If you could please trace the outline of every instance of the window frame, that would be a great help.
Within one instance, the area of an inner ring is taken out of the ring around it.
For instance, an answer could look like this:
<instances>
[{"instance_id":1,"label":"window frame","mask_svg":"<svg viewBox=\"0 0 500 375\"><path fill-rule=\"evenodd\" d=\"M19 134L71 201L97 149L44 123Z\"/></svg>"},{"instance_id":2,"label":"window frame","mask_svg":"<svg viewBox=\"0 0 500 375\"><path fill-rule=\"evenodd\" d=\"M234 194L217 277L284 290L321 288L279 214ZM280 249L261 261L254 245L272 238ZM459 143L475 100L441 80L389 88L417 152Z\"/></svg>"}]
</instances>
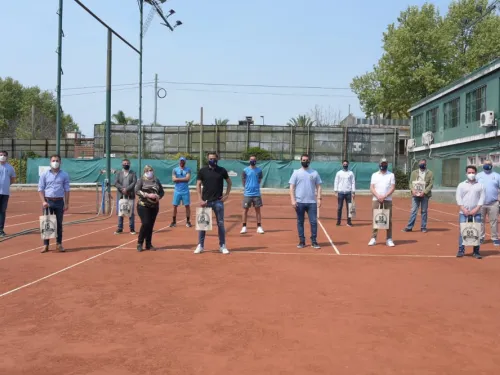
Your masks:
<instances>
[{"instance_id":1,"label":"window frame","mask_svg":"<svg viewBox=\"0 0 500 375\"><path fill-rule=\"evenodd\" d=\"M483 85L472 90L466 94L466 123L470 123L475 122L480 120L481 113L485 112L487 107L487 85Z\"/></svg>"},{"instance_id":2,"label":"window frame","mask_svg":"<svg viewBox=\"0 0 500 375\"><path fill-rule=\"evenodd\" d=\"M444 119L444 129L450 129L458 127L460 123L460 107L461 105L460 100L460 96L450 100L443 105ZM456 104L456 108L453 107L454 104Z\"/></svg>"}]
</instances>

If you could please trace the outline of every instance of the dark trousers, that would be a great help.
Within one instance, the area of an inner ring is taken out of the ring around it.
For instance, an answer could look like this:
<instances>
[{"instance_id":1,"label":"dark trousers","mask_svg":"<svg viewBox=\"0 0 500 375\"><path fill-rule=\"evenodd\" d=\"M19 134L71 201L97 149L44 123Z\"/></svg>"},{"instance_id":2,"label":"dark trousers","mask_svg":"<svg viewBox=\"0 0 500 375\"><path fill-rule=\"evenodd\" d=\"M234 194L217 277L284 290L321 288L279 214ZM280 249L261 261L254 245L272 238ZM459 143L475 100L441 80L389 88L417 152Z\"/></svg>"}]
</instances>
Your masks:
<instances>
[{"instance_id":1,"label":"dark trousers","mask_svg":"<svg viewBox=\"0 0 500 375\"><path fill-rule=\"evenodd\" d=\"M311 231L311 240L313 243L317 241L317 203L297 203L297 209L296 207L297 217L297 227L298 231L299 239L301 243L305 243L305 234L304 229L305 213L307 212L309 220Z\"/></svg>"},{"instance_id":2,"label":"dark trousers","mask_svg":"<svg viewBox=\"0 0 500 375\"><path fill-rule=\"evenodd\" d=\"M350 192L342 193L344 192L339 192L338 195L338 203L337 218L337 222L339 223L341 222L343 206L344 204L344 199L346 202L346 206L347 220L349 224L351 222L351 218L349 218L349 205L352 201L352 193Z\"/></svg>"},{"instance_id":3,"label":"dark trousers","mask_svg":"<svg viewBox=\"0 0 500 375\"><path fill-rule=\"evenodd\" d=\"M0 232L3 232L5 223L7 207L8 205L9 195L0 195Z\"/></svg>"},{"instance_id":4,"label":"dark trousers","mask_svg":"<svg viewBox=\"0 0 500 375\"><path fill-rule=\"evenodd\" d=\"M137 212L141 220L142 225L141 226L138 237L138 244L142 246L145 241L147 247L152 245L152 237L154 226L159 210L159 204L154 207L146 207L141 205L137 205Z\"/></svg>"},{"instance_id":5,"label":"dark trousers","mask_svg":"<svg viewBox=\"0 0 500 375\"><path fill-rule=\"evenodd\" d=\"M60 199L55 201L47 200L49 206L48 210L50 215L55 215L57 222L57 233L56 244L62 244L63 232L63 227L64 205L64 200ZM49 245L49 240L43 240L45 246ZM46 210L43 208L43 214L46 214Z\"/></svg>"}]
</instances>

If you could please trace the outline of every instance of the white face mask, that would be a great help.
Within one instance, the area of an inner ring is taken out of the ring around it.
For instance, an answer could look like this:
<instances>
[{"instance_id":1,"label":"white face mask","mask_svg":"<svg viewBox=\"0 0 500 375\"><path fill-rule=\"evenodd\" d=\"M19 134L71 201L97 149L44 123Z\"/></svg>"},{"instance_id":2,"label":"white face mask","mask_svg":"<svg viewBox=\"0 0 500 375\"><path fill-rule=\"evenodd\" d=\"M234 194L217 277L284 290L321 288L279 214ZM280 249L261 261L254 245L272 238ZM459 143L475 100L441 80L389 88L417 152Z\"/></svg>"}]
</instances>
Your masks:
<instances>
[{"instance_id":1,"label":"white face mask","mask_svg":"<svg viewBox=\"0 0 500 375\"><path fill-rule=\"evenodd\" d=\"M54 169L58 169L60 165L60 163L58 162L51 162L51 167Z\"/></svg>"},{"instance_id":2,"label":"white face mask","mask_svg":"<svg viewBox=\"0 0 500 375\"><path fill-rule=\"evenodd\" d=\"M149 179L153 177L153 172L150 171L145 173L145 177Z\"/></svg>"},{"instance_id":3,"label":"white face mask","mask_svg":"<svg viewBox=\"0 0 500 375\"><path fill-rule=\"evenodd\" d=\"M6 162L7 158L5 155L1 155L0 158L0 162Z\"/></svg>"},{"instance_id":4,"label":"white face mask","mask_svg":"<svg viewBox=\"0 0 500 375\"><path fill-rule=\"evenodd\" d=\"M467 173L467 178L471 181L475 180L475 174L473 173L469 173L468 175Z\"/></svg>"}]
</instances>

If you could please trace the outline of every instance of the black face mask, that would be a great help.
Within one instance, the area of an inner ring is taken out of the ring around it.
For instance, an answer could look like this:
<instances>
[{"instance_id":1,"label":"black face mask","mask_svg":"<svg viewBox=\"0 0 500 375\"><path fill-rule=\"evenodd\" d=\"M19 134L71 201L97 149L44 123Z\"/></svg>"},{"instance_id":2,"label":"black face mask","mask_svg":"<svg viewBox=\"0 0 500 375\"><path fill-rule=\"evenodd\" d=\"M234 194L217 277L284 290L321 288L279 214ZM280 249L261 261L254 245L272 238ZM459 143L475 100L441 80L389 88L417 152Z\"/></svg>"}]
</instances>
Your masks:
<instances>
[{"instance_id":1,"label":"black face mask","mask_svg":"<svg viewBox=\"0 0 500 375\"><path fill-rule=\"evenodd\" d=\"M304 168L308 168L308 167L310 163L309 161L302 161L301 164Z\"/></svg>"},{"instance_id":2,"label":"black face mask","mask_svg":"<svg viewBox=\"0 0 500 375\"><path fill-rule=\"evenodd\" d=\"M130 165L123 165L123 169L125 170L129 170L130 169Z\"/></svg>"},{"instance_id":3,"label":"black face mask","mask_svg":"<svg viewBox=\"0 0 500 375\"><path fill-rule=\"evenodd\" d=\"M348 169L348 165L343 165L343 169L346 170Z\"/></svg>"}]
</instances>

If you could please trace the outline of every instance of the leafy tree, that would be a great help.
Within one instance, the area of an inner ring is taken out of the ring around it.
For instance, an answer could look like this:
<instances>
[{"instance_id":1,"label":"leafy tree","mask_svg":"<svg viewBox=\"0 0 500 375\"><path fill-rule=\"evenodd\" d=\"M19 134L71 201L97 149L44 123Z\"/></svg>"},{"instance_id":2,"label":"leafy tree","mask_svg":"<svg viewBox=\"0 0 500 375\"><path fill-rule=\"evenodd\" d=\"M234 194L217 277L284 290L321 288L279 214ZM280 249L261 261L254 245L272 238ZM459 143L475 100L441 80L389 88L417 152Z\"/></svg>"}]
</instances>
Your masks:
<instances>
[{"instance_id":1,"label":"leafy tree","mask_svg":"<svg viewBox=\"0 0 500 375\"><path fill-rule=\"evenodd\" d=\"M254 147L250 148L241 155L242 160L249 160L249 159L251 155L255 155L258 161L259 160L272 160L273 158L272 154L268 151L258 147Z\"/></svg>"},{"instance_id":2,"label":"leafy tree","mask_svg":"<svg viewBox=\"0 0 500 375\"><path fill-rule=\"evenodd\" d=\"M488 0L455 0L450 5L446 16L442 17L434 5L427 3L421 7L411 6L401 13L397 20L397 24L390 24L383 36L383 55L372 71L354 78L350 87L357 95L363 110L367 115L376 114L388 118L408 118L408 110L412 104L431 94L440 88L480 67L500 55L500 16L493 14L485 15L478 12L478 6L486 9Z\"/></svg>"},{"instance_id":3,"label":"leafy tree","mask_svg":"<svg viewBox=\"0 0 500 375\"><path fill-rule=\"evenodd\" d=\"M218 126L224 126L228 125L229 121L229 119L225 118L227 119L220 119L216 118L214 124Z\"/></svg>"},{"instance_id":4,"label":"leafy tree","mask_svg":"<svg viewBox=\"0 0 500 375\"><path fill-rule=\"evenodd\" d=\"M305 115L300 115L298 116L290 119L288 123L287 124L288 126L299 127L305 127L314 126L314 122L309 116Z\"/></svg>"}]
</instances>

